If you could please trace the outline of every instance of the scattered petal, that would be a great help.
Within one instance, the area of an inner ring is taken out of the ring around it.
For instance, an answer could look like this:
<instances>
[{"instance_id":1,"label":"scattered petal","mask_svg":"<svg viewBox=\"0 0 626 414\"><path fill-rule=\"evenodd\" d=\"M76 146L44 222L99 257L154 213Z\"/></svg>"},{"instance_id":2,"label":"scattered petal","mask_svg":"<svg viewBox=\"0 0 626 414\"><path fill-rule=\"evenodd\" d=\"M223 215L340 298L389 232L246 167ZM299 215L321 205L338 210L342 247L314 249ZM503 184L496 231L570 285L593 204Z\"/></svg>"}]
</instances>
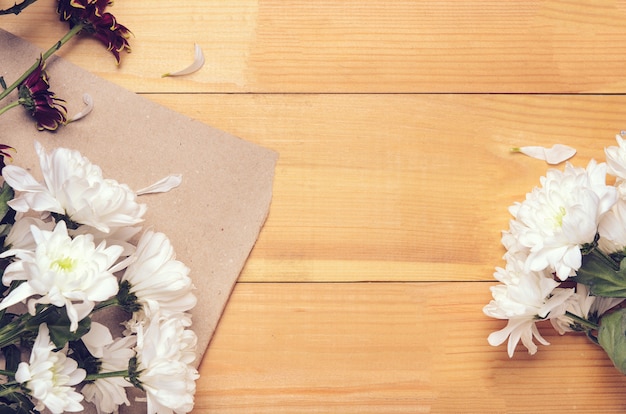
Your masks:
<instances>
[{"instance_id":1,"label":"scattered petal","mask_svg":"<svg viewBox=\"0 0 626 414\"><path fill-rule=\"evenodd\" d=\"M180 76L190 74L195 72L202 68L205 62L204 54L202 50L198 44L195 44L195 54L194 61L191 65L184 69L176 72L163 74L162 77L175 76Z\"/></svg>"},{"instance_id":2,"label":"scattered petal","mask_svg":"<svg viewBox=\"0 0 626 414\"><path fill-rule=\"evenodd\" d=\"M162 193L167 192L179 186L182 182L182 174L172 174L158 181L147 187L141 189L136 192L137 196L141 195L155 193Z\"/></svg>"},{"instance_id":3,"label":"scattered petal","mask_svg":"<svg viewBox=\"0 0 626 414\"><path fill-rule=\"evenodd\" d=\"M574 156L576 152L575 148L560 144L555 144L552 148L548 148L537 146L529 146L512 148L511 152L519 152L536 159L543 160L552 165L558 164L567 160Z\"/></svg>"},{"instance_id":4,"label":"scattered petal","mask_svg":"<svg viewBox=\"0 0 626 414\"><path fill-rule=\"evenodd\" d=\"M84 109L76 114L70 119L66 122L72 122L77 121L83 118L89 114L93 109L94 105L93 98L88 93L84 93L86 94L83 94L83 101L86 105Z\"/></svg>"}]
</instances>

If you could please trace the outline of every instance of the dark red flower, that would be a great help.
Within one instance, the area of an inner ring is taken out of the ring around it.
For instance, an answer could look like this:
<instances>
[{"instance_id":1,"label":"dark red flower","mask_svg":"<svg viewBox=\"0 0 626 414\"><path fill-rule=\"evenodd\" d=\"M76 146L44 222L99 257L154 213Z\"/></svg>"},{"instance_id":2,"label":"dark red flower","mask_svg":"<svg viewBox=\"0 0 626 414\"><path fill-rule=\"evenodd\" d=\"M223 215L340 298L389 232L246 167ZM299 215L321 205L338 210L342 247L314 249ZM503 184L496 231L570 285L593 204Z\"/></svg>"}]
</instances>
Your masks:
<instances>
[{"instance_id":1,"label":"dark red flower","mask_svg":"<svg viewBox=\"0 0 626 414\"><path fill-rule=\"evenodd\" d=\"M7 145L1 144L0 145L0 174L5 165L6 165L5 160L6 158L11 159L12 159L12 155L8 152L6 151L11 150L15 151L13 150L15 149Z\"/></svg>"},{"instance_id":2,"label":"dark red flower","mask_svg":"<svg viewBox=\"0 0 626 414\"><path fill-rule=\"evenodd\" d=\"M56 130L58 126L66 122L66 108L61 103L63 100L56 97L53 92L49 90L49 85L46 74L44 70L44 63L42 58L40 58L38 67L19 85L18 90L19 101L21 105L25 107L35 119L39 130L48 130L52 131Z\"/></svg>"},{"instance_id":3,"label":"dark red flower","mask_svg":"<svg viewBox=\"0 0 626 414\"><path fill-rule=\"evenodd\" d=\"M115 18L111 13L105 12L106 7L112 3L110 0L58 0L57 8L61 21L68 21L70 29L79 23L84 26L84 31L91 34L102 43L112 52L118 64L120 61L120 52L124 50L130 51L130 46L128 40L131 34L130 30L117 22Z\"/></svg>"}]
</instances>

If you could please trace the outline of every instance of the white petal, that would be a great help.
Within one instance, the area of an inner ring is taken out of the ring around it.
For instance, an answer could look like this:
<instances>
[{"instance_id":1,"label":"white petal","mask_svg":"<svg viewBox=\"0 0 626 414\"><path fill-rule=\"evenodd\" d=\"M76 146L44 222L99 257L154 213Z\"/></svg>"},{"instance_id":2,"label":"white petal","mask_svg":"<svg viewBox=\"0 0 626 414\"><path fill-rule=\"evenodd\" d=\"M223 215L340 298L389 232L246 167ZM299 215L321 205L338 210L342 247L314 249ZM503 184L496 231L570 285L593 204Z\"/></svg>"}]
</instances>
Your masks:
<instances>
[{"instance_id":1,"label":"white petal","mask_svg":"<svg viewBox=\"0 0 626 414\"><path fill-rule=\"evenodd\" d=\"M22 168L12 165L8 165L2 170L2 174L6 182L14 189L18 191L24 191L35 192L46 191L47 189L36 180L29 172Z\"/></svg>"},{"instance_id":2,"label":"white petal","mask_svg":"<svg viewBox=\"0 0 626 414\"><path fill-rule=\"evenodd\" d=\"M528 146L511 149L514 152L520 152L530 157L546 161L549 164L558 164L569 159L575 155L577 151L573 148L562 144L555 144L552 148L548 148L537 146Z\"/></svg>"},{"instance_id":3,"label":"white petal","mask_svg":"<svg viewBox=\"0 0 626 414\"><path fill-rule=\"evenodd\" d=\"M205 62L205 59L202 50L198 44L195 44L195 52L194 61L191 65L184 69L176 72L168 73L162 75L162 77L175 76L180 76L190 74L195 72L202 68Z\"/></svg>"},{"instance_id":4,"label":"white petal","mask_svg":"<svg viewBox=\"0 0 626 414\"><path fill-rule=\"evenodd\" d=\"M84 93L86 94L83 94L83 101L86 105L84 109L76 114L67 121L68 123L71 122L77 121L85 117L86 116L93 110L94 104L93 98L88 93Z\"/></svg>"},{"instance_id":5,"label":"white petal","mask_svg":"<svg viewBox=\"0 0 626 414\"><path fill-rule=\"evenodd\" d=\"M155 193L160 193L167 192L179 186L182 182L182 174L172 174L158 181L147 187L141 189L136 192L137 195L141 195Z\"/></svg>"},{"instance_id":6,"label":"white petal","mask_svg":"<svg viewBox=\"0 0 626 414\"><path fill-rule=\"evenodd\" d=\"M82 336L82 340L89 351L95 358L103 358L104 347L112 343L113 342L113 338L108 327L96 322L92 322L89 332Z\"/></svg>"}]
</instances>

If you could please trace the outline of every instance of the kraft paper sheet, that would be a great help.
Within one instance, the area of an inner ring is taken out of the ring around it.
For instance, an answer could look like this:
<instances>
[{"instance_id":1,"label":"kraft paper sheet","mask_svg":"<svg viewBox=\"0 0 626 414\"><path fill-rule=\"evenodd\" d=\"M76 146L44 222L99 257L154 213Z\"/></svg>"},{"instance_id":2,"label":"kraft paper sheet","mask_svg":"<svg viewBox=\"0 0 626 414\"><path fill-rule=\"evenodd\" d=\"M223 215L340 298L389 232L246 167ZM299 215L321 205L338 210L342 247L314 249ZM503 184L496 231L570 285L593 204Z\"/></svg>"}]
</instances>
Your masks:
<instances>
[{"instance_id":1,"label":"kraft paper sheet","mask_svg":"<svg viewBox=\"0 0 626 414\"><path fill-rule=\"evenodd\" d=\"M138 190L170 174L181 173L183 178L182 185L168 193L141 196L140 201L149 205L143 227L163 232L170 237L178 258L189 267L199 301L193 312L193 328L199 338L197 364L208 346L232 290L268 214L272 193L272 186L277 154L273 151L257 146L168 109L96 76L54 55L46 65L52 91L65 100L69 116L83 109L82 97L85 92L91 95L95 104L93 111L86 118L62 127L55 133L37 131L33 121L23 108L14 108L0 117L0 142L15 147L14 164L30 169L35 177L40 177L38 161L34 151L34 141L38 140L48 151L59 146L78 150L92 162L100 166L106 176ZM35 62L42 51L28 42L0 29L0 74L9 85ZM122 410L126 412L144 412L145 406L140 403L137 408ZM16 98L14 91L4 103Z\"/></svg>"}]
</instances>

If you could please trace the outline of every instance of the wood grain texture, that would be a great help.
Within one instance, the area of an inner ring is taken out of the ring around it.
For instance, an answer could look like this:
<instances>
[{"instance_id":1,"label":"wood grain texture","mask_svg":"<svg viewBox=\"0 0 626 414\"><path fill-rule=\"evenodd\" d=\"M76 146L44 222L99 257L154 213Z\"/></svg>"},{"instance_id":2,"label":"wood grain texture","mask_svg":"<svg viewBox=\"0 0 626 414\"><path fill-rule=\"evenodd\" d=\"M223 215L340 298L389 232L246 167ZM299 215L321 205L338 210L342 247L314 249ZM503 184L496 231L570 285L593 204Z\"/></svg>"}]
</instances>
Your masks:
<instances>
[{"instance_id":1,"label":"wood grain texture","mask_svg":"<svg viewBox=\"0 0 626 414\"><path fill-rule=\"evenodd\" d=\"M603 148L615 144L615 134L626 127L626 98L621 96L493 95L178 95L147 95L157 102L246 139L274 149L280 153L270 216L241 276L242 281L445 281L492 280L493 267L501 264L500 231L507 228L510 216L507 209L513 202L522 200L550 167L544 162L509 152L511 147L526 145L550 146L557 142L573 146L579 151L571 162L584 167L590 159L604 160Z\"/></svg>"},{"instance_id":2,"label":"wood grain texture","mask_svg":"<svg viewBox=\"0 0 626 414\"><path fill-rule=\"evenodd\" d=\"M284 0L210 0L177 2L175 6L169 1L157 0L146 4L140 1L117 1L111 9L121 23L129 27L136 37L132 39L133 53L117 68L108 53L89 39L81 39L60 54L83 67L132 90L143 92L204 92L347 93L360 92L393 93L438 92L625 92L623 73L626 51L626 6L623 1L564 0L560 1L519 0L510 1L488 0L473 1L353 0L330 1ZM18 16L3 16L2 27L46 48L66 30L53 18L54 0L40 0ZM207 65L202 71L184 79L160 79L161 74L184 67L192 60L194 43L198 43L207 54ZM12 0L1 0L0 5L12 5Z\"/></svg>"},{"instance_id":3,"label":"wood grain texture","mask_svg":"<svg viewBox=\"0 0 626 414\"><path fill-rule=\"evenodd\" d=\"M512 360L507 357L504 347L492 348L485 343L487 334L504 326L503 322L484 317L480 310L488 298L487 283L453 283L311 284L307 283L279 284L239 283L200 369L205 375L198 383L198 412L225 413L418 413L423 412L448 413L623 412L625 406L623 394L626 379L616 371L601 349L579 335L558 336L548 327L541 327L551 345L541 347L536 355L530 356L520 347Z\"/></svg>"},{"instance_id":4,"label":"wood grain texture","mask_svg":"<svg viewBox=\"0 0 626 414\"><path fill-rule=\"evenodd\" d=\"M195 413L447 413L624 412L626 382L600 349L578 335L556 336L547 325L541 329L552 344L531 357L521 347L511 360L503 347L491 348L485 338L505 324L482 315L482 307L489 301L494 267L502 264L499 237L509 218L507 207L531 189L548 168L545 163L509 153L511 146L569 144L579 150L572 162L582 167L592 158L603 159L603 148L614 144L614 134L626 128L626 1L538 0L419 1L189 0L183 2L118 0L110 10L133 31L132 51L117 68L110 54L89 38L80 38L59 55L105 78L193 118L280 152L271 212L202 363ZM51 16L55 0L40 0L20 16L0 16L0 26L45 48L66 30ZM160 74L186 66L192 58L194 42L202 45L208 60L203 70L184 78L162 79ZM14 1L0 0L0 8Z\"/></svg>"}]
</instances>

